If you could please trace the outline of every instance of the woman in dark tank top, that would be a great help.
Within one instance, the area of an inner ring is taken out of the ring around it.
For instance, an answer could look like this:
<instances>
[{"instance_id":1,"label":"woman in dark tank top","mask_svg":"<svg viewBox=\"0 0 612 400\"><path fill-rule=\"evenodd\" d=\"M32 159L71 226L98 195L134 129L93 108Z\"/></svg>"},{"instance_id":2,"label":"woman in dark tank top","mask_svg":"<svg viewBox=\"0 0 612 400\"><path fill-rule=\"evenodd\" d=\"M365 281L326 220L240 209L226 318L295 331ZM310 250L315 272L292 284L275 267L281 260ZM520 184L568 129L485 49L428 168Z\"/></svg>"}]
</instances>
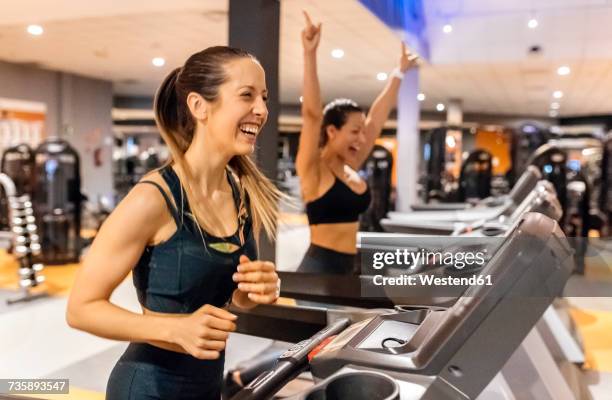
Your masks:
<instances>
[{"instance_id":1,"label":"woman in dark tank top","mask_svg":"<svg viewBox=\"0 0 612 400\"><path fill-rule=\"evenodd\" d=\"M278 214L276 204L282 195L250 160L256 139L267 119L265 74L259 62L251 55L239 49L218 46L206 49L191 56L182 67L171 72L160 86L155 98L155 113L159 129L172 155L170 163L139 182L111 214L99 232L80 270L69 300L67 318L70 326L107 338L131 342L111 373L107 387L107 400L194 399L220 399L226 339L235 328L236 316L223 309L231 302L243 309L274 302L279 296L279 282L273 262L257 260L256 238L262 229L272 238ZM143 314L137 314L113 305L108 298L131 271Z\"/></svg>"},{"instance_id":2,"label":"woman in dark tank top","mask_svg":"<svg viewBox=\"0 0 612 400\"><path fill-rule=\"evenodd\" d=\"M322 109L320 88L317 73L317 50L321 34L321 24L314 25L305 12L306 25L302 32L302 40L304 55L304 73L302 111L303 124L300 136L296 165L310 228L311 244L298 269L299 272L344 273L354 272L359 215L369 207L370 193L366 183L357 173L369 155L395 103L403 74L410 68L415 67L417 57L407 53L403 44L398 67L392 72L386 85L373 103L367 115L355 102L349 99L335 99Z\"/></svg>"}]
</instances>

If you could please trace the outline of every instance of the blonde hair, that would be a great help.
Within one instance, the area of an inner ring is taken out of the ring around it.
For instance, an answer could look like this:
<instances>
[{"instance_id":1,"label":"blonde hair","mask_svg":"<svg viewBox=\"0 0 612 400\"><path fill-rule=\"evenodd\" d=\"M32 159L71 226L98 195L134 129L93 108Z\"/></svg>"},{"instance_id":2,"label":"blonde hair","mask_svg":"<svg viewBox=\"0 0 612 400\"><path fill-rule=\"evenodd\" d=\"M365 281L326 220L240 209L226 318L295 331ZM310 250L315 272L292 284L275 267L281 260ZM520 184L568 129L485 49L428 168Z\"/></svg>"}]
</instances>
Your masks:
<instances>
[{"instance_id":1,"label":"blonde hair","mask_svg":"<svg viewBox=\"0 0 612 400\"><path fill-rule=\"evenodd\" d=\"M171 156L169 163L176 162L191 210L199 225L209 232L214 231L213 227L219 220L214 213L204 214L201 202L206 203L206 199L199 199L193 187L193 174L186 162L184 155L190 145L195 133L195 122L186 104L187 95L192 92L199 93L206 101L213 102L218 98L219 86L228 79L224 67L226 63L239 58L247 57L257 61L252 55L242 50L225 46L214 46L194 54L186 61L184 66L174 70L164 79L155 96L154 109L156 121L162 137L169 149ZM238 176L241 201L238 211L239 221L247 212L251 215L256 239L262 228L271 240L275 237L279 214L278 205L280 200L287 197L260 171L249 156L239 155L232 158L229 162L229 168ZM202 200L196 203L196 199Z\"/></svg>"}]
</instances>

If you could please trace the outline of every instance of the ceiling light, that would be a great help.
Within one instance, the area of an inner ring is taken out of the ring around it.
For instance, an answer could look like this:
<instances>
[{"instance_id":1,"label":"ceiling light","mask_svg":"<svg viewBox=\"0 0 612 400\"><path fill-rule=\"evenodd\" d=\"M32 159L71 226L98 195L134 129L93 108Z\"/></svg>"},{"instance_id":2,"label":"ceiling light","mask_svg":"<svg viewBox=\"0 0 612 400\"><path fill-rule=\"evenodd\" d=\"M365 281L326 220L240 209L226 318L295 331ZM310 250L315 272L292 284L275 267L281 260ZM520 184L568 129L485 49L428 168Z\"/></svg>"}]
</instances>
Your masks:
<instances>
[{"instance_id":1,"label":"ceiling light","mask_svg":"<svg viewBox=\"0 0 612 400\"><path fill-rule=\"evenodd\" d=\"M453 28L451 24L445 24L442 29L444 33L448 34L452 32Z\"/></svg>"},{"instance_id":2,"label":"ceiling light","mask_svg":"<svg viewBox=\"0 0 612 400\"><path fill-rule=\"evenodd\" d=\"M27 28L27 32L32 35L37 36L42 35L44 31L42 27L39 25L29 25Z\"/></svg>"},{"instance_id":3,"label":"ceiling light","mask_svg":"<svg viewBox=\"0 0 612 400\"><path fill-rule=\"evenodd\" d=\"M550 108L553 110L558 110L560 108L560 104L557 102L553 102L552 104L551 102Z\"/></svg>"},{"instance_id":4,"label":"ceiling light","mask_svg":"<svg viewBox=\"0 0 612 400\"><path fill-rule=\"evenodd\" d=\"M529 20L527 26L531 29L535 29L538 25L538 21L534 18L533 18Z\"/></svg>"},{"instance_id":5,"label":"ceiling light","mask_svg":"<svg viewBox=\"0 0 612 400\"><path fill-rule=\"evenodd\" d=\"M569 66L562 66L557 69L557 74L562 76L570 74L571 71Z\"/></svg>"},{"instance_id":6,"label":"ceiling light","mask_svg":"<svg viewBox=\"0 0 612 400\"><path fill-rule=\"evenodd\" d=\"M557 99L559 99L563 97L563 92L559 90L553 92L553 97Z\"/></svg>"},{"instance_id":7,"label":"ceiling light","mask_svg":"<svg viewBox=\"0 0 612 400\"><path fill-rule=\"evenodd\" d=\"M443 103L438 103L436 106L436 110L441 112L445 110L445 107Z\"/></svg>"},{"instance_id":8,"label":"ceiling light","mask_svg":"<svg viewBox=\"0 0 612 400\"><path fill-rule=\"evenodd\" d=\"M156 57L152 59L152 64L157 67L161 67L165 65L165 59L161 57Z\"/></svg>"},{"instance_id":9,"label":"ceiling light","mask_svg":"<svg viewBox=\"0 0 612 400\"><path fill-rule=\"evenodd\" d=\"M554 118L555 117L559 116L558 115L558 112L556 110L552 110L550 111L549 112L549 116Z\"/></svg>"},{"instance_id":10,"label":"ceiling light","mask_svg":"<svg viewBox=\"0 0 612 400\"><path fill-rule=\"evenodd\" d=\"M303 96L300 96L299 98L299 102L302 103L303 101Z\"/></svg>"},{"instance_id":11,"label":"ceiling light","mask_svg":"<svg viewBox=\"0 0 612 400\"><path fill-rule=\"evenodd\" d=\"M382 81L388 80L387 79L387 73L383 72L381 72L377 74L377 80Z\"/></svg>"},{"instance_id":12,"label":"ceiling light","mask_svg":"<svg viewBox=\"0 0 612 400\"><path fill-rule=\"evenodd\" d=\"M420 101L424 101L426 97L424 93L419 93L417 96L417 100Z\"/></svg>"},{"instance_id":13,"label":"ceiling light","mask_svg":"<svg viewBox=\"0 0 612 400\"><path fill-rule=\"evenodd\" d=\"M344 51L341 49L333 49L331 53L332 57L339 59L343 57L344 55Z\"/></svg>"}]
</instances>

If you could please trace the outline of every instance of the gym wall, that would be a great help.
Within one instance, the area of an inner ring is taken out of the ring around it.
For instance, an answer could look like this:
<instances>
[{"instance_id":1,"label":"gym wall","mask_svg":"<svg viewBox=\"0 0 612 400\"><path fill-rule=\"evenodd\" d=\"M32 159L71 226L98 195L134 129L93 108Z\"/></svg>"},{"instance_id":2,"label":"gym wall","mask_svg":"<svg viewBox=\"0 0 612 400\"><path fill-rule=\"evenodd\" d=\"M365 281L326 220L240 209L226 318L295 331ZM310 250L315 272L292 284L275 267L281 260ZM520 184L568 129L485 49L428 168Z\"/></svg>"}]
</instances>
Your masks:
<instances>
[{"instance_id":1,"label":"gym wall","mask_svg":"<svg viewBox=\"0 0 612 400\"><path fill-rule=\"evenodd\" d=\"M112 82L88 78L72 74L48 70L25 64L13 64L0 61L0 97L23 100L44 102L47 108L45 126L46 136L59 135L68 140L79 153L81 160L82 188L94 201L99 196L107 196L112 199L112 120L111 116L112 102Z\"/></svg>"}]
</instances>

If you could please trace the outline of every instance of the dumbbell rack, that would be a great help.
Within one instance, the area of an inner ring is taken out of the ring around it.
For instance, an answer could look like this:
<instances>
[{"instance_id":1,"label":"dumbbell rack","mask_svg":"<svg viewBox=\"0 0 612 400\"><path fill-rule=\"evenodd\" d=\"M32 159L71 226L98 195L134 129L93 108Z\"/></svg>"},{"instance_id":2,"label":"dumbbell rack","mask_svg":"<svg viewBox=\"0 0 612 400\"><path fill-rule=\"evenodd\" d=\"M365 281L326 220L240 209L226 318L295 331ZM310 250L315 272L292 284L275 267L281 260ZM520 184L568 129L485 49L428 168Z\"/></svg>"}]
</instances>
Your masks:
<instances>
[{"instance_id":1,"label":"dumbbell rack","mask_svg":"<svg viewBox=\"0 0 612 400\"><path fill-rule=\"evenodd\" d=\"M19 286L22 293L17 297L7 300L8 305L20 302L28 301L48 296L46 291L32 293L32 289L45 281L45 277L40 273L43 269L43 264L35 262L35 257L40 255L41 247L31 201L28 194L17 197L9 197L9 213L11 228L13 235L12 246L14 255L17 259L19 263Z\"/></svg>"}]
</instances>

